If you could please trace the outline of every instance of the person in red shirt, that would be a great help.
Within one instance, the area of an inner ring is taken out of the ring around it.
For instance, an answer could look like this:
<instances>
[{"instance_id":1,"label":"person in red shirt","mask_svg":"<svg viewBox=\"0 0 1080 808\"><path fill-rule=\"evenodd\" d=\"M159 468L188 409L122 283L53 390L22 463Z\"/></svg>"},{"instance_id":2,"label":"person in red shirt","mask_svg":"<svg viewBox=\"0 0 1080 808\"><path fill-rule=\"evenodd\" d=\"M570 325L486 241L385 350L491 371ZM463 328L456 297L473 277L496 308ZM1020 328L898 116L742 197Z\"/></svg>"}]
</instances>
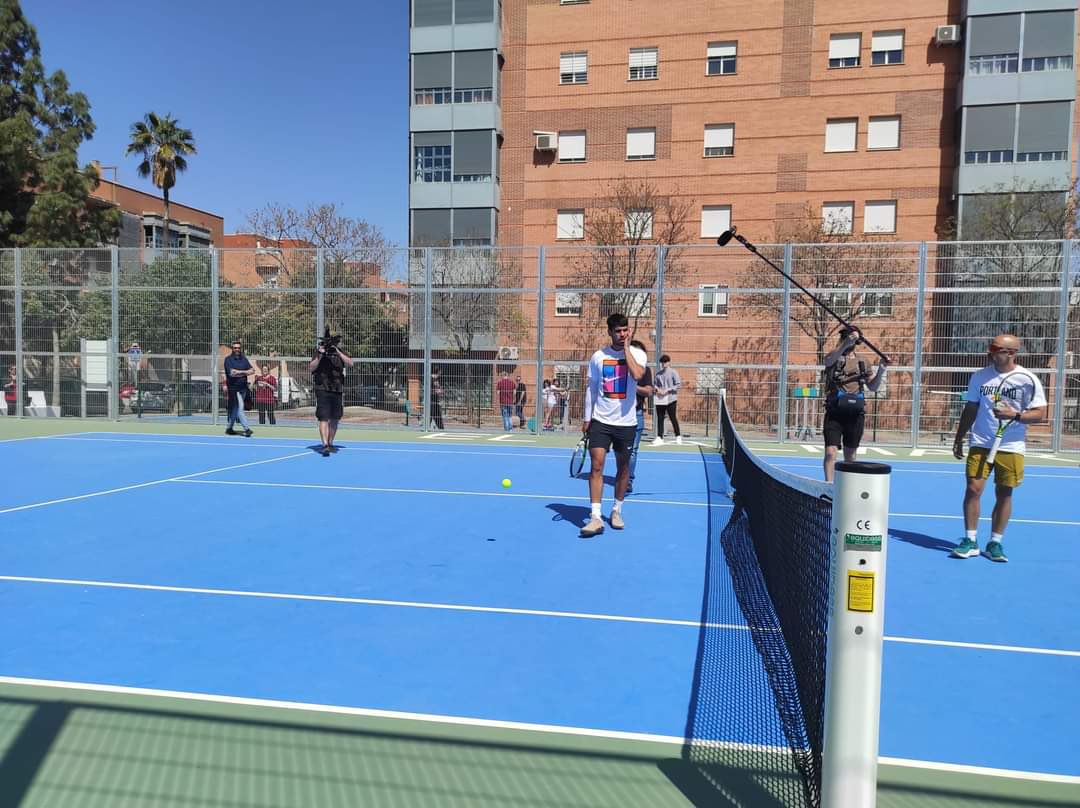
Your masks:
<instances>
[{"instance_id":1,"label":"person in red shirt","mask_svg":"<svg viewBox=\"0 0 1080 808\"><path fill-rule=\"evenodd\" d=\"M4 397L6 413L12 416L16 415L17 401L17 368L13 365L8 368L8 378L4 385Z\"/></svg>"},{"instance_id":2,"label":"person in red shirt","mask_svg":"<svg viewBox=\"0 0 1080 808\"><path fill-rule=\"evenodd\" d=\"M269 371L268 366L261 366L259 375L255 376L255 403L258 411L260 424L266 423L267 417L270 425L276 424L275 413L275 403L277 387L277 379Z\"/></svg>"},{"instance_id":3,"label":"person in red shirt","mask_svg":"<svg viewBox=\"0 0 1080 808\"><path fill-rule=\"evenodd\" d=\"M496 386L503 423L504 431L509 432L513 432L513 412L515 400L515 394L516 386L513 380L509 376L508 372L503 371Z\"/></svg>"}]
</instances>

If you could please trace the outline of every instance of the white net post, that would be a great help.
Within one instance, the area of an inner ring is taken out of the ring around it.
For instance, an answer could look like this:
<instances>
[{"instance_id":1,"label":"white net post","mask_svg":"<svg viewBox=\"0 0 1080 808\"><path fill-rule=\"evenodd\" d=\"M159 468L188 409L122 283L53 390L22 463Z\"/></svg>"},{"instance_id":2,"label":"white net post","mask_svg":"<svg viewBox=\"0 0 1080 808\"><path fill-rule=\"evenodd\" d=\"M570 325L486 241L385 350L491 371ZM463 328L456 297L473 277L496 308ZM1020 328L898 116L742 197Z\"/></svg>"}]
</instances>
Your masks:
<instances>
[{"instance_id":1,"label":"white net post","mask_svg":"<svg viewBox=\"0 0 1080 808\"><path fill-rule=\"evenodd\" d=\"M832 525L834 546L832 579L832 607L828 637L824 741L823 745L822 808L873 808L876 804L878 753L890 480L891 467L883 463L841 462L836 464Z\"/></svg>"}]
</instances>

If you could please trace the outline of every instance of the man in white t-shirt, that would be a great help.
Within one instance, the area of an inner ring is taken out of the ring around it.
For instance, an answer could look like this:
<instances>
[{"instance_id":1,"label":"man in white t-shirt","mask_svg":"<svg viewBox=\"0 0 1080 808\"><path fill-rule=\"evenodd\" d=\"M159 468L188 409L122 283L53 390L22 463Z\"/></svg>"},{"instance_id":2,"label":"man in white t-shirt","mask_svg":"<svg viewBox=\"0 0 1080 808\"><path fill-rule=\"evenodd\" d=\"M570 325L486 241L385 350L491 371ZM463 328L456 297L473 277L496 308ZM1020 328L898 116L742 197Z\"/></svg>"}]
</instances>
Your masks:
<instances>
[{"instance_id":1,"label":"man in white t-shirt","mask_svg":"<svg viewBox=\"0 0 1080 808\"><path fill-rule=\"evenodd\" d=\"M586 385L582 432L588 435L591 466L589 485L591 509L589 522L581 529L581 537L590 538L603 531L601 504L604 480L603 472L608 449L614 449L616 456L615 502L610 518L613 529L623 529L624 523L621 512L629 481L629 461L637 427L636 408L637 382L644 376L647 358L643 351L629 345L631 333L626 315L615 313L606 318L611 344L595 352L590 360Z\"/></svg>"},{"instance_id":2,"label":"man in white t-shirt","mask_svg":"<svg viewBox=\"0 0 1080 808\"><path fill-rule=\"evenodd\" d=\"M1043 388L1037 377L1015 362L1021 341L1012 334L1002 333L993 338L988 348L991 364L973 374L965 398L965 406L961 416L953 446L954 457L964 460L963 439L970 429L971 435L966 467L967 482L963 504L966 537L951 551L954 558L978 557L977 529L981 496L992 469L995 481L995 504L991 519L991 536L985 552L992 561L1007 562L1003 547L1004 532L1012 511L1012 492L1023 480L1026 425L1041 422L1046 416L1047 402ZM987 460L1000 422L1017 419L1006 428L992 468Z\"/></svg>"}]
</instances>

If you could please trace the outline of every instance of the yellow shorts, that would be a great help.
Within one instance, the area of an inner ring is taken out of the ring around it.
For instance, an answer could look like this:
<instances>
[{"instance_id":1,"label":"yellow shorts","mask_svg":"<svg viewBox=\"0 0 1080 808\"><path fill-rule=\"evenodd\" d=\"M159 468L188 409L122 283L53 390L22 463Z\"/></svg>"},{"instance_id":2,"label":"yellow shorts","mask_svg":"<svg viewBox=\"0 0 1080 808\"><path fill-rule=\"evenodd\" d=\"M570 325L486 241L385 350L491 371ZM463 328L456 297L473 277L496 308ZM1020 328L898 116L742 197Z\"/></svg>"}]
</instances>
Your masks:
<instances>
[{"instance_id":1,"label":"yellow shorts","mask_svg":"<svg viewBox=\"0 0 1080 808\"><path fill-rule=\"evenodd\" d=\"M993 467L995 484L1011 488L1016 488L1022 483L1024 472L1024 455L1017 453L999 451L995 457ZM989 452L989 448L970 447L966 463L966 474L968 478L981 479L989 479L991 470L986 461Z\"/></svg>"}]
</instances>

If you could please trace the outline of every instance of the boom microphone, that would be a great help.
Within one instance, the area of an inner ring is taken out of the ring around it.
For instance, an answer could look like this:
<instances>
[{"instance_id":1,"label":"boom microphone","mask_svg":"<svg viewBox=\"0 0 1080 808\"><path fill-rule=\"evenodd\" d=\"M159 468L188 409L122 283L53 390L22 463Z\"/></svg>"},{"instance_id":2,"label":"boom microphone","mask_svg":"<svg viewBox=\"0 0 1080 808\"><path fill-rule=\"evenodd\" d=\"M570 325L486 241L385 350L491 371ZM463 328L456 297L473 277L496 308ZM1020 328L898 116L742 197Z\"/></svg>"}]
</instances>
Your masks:
<instances>
[{"instance_id":1,"label":"boom microphone","mask_svg":"<svg viewBox=\"0 0 1080 808\"><path fill-rule=\"evenodd\" d=\"M717 242L718 246L722 247L727 245L735 235L737 231L737 227L733 227L723 232L719 238L718 236Z\"/></svg>"}]
</instances>

